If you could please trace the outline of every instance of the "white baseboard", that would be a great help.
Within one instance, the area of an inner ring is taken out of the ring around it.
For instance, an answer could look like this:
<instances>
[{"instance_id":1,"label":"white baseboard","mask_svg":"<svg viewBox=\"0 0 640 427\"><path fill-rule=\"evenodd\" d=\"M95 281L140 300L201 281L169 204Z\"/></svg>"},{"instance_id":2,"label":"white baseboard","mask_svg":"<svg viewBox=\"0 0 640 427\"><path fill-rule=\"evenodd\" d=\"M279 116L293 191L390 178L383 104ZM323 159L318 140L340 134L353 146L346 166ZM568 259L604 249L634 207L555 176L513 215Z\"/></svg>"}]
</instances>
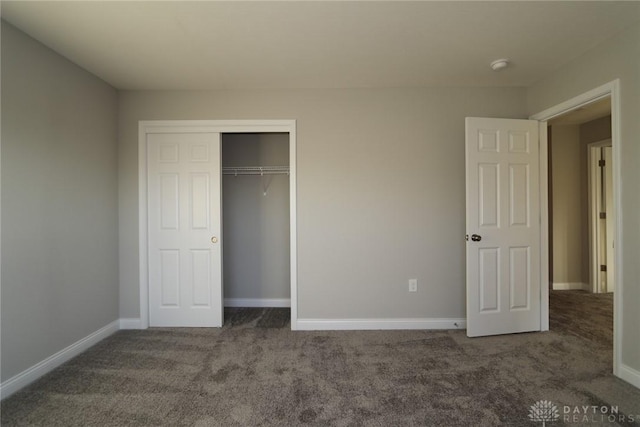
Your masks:
<instances>
[{"instance_id":1,"label":"white baseboard","mask_svg":"<svg viewBox=\"0 0 640 427\"><path fill-rule=\"evenodd\" d=\"M410 318L408 319L298 319L296 325L296 330L398 330L421 329L427 330L432 329L466 329L466 319L460 318Z\"/></svg>"},{"instance_id":2,"label":"white baseboard","mask_svg":"<svg viewBox=\"0 0 640 427\"><path fill-rule=\"evenodd\" d=\"M554 282L552 286L553 286L553 290L584 290L588 291L590 290L590 286L588 284L579 282L572 282L564 283L560 282L558 283Z\"/></svg>"},{"instance_id":3,"label":"white baseboard","mask_svg":"<svg viewBox=\"0 0 640 427\"><path fill-rule=\"evenodd\" d=\"M274 307L283 308L291 306L290 299L264 299L242 298L224 298L224 307Z\"/></svg>"},{"instance_id":4,"label":"white baseboard","mask_svg":"<svg viewBox=\"0 0 640 427\"><path fill-rule=\"evenodd\" d=\"M124 330L132 330L143 329L142 327L142 323L140 318L121 318L119 322L119 329Z\"/></svg>"},{"instance_id":5,"label":"white baseboard","mask_svg":"<svg viewBox=\"0 0 640 427\"><path fill-rule=\"evenodd\" d=\"M638 388L640 388L640 371L637 370L621 363L618 368L618 376L629 383Z\"/></svg>"},{"instance_id":6,"label":"white baseboard","mask_svg":"<svg viewBox=\"0 0 640 427\"><path fill-rule=\"evenodd\" d=\"M51 371L72 358L78 355L97 343L119 330L120 321L116 320L87 336L79 340L33 366L7 380L0 385L0 399L4 399L24 387Z\"/></svg>"}]
</instances>

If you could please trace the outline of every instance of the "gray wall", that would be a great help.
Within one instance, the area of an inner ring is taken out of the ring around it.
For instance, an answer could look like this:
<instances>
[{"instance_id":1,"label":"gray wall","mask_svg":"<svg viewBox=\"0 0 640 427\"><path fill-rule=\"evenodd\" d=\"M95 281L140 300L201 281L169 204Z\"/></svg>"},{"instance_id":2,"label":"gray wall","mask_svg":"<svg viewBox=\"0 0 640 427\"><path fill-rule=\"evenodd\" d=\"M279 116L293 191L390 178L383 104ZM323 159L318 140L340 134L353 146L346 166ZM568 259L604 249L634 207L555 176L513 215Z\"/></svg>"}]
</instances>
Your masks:
<instances>
[{"instance_id":1,"label":"gray wall","mask_svg":"<svg viewBox=\"0 0 640 427\"><path fill-rule=\"evenodd\" d=\"M289 239L290 235L289 208L289 177L285 174L261 176L257 175L239 176L223 175L223 250L224 298L281 299L290 299L290 264ZM222 134L222 166L289 166L289 135L280 133Z\"/></svg>"},{"instance_id":2,"label":"gray wall","mask_svg":"<svg viewBox=\"0 0 640 427\"><path fill-rule=\"evenodd\" d=\"M108 85L2 21L2 158L1 162L2 224L2 304L1 308L2 362L2 381L12 377L118 318L117 199L117 92Z\"/></svg>"},{"instance_id":3,"label":"gray wall","mask_svg":"<svg viewBox=\"0 0 640 427\"><path fill-rule=\"evenodd\" d=\"M335 319L370 318L418 318L465 317L465 202L464 117L469 116L525 118L525 90L520 88L436 88L430 89L234 91L187 91L183 92L125 91L119 93L120 220L121 317L139 318L137 205L138 121L157 119L297 119L298 310L300 318ZM419 278L419 292L408 293L408 278Z\"/></svg>"},{"instance_id":4,"label":"gray wall","mask_svg":"<svg viewBox=\"0 0 640 427\"><path fill-rule=\"evenodd\" d=\"M640 248L640 193L637 186L640 181L640 119L640 41L640 24L636 24L617 37L609 40L563 66L550 76L527 89L528 112L534 114L615 79L620 79L621 101L620 167L621 171L622 236L621 246L623 266L622 277L624 292L622 303L622 362L635 370L640 370L640 321L640 311L637 306L640 299L640 264L638 260Z\"/></svg>"}]
</instances>

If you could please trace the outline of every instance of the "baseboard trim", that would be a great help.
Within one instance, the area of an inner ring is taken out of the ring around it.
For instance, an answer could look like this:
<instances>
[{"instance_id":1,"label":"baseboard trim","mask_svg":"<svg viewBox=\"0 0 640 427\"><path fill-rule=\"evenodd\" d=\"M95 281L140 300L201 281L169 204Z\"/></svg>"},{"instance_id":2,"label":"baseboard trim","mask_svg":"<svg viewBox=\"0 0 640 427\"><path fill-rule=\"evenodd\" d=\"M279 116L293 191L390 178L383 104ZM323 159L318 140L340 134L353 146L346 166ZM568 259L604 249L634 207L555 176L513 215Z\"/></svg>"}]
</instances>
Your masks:
<instances>
[{"instance_id":1,"label":"baseboard trim","mask_svg":"<svg viewBox=\"0 0 640 427\"><path fill-rule=\"evenodd\" d=\"M579 282L557 283L554 282L552 286L553 290L585 290L589 292L590 288L588 284Z\"/></svg>"},{"instance_id":2,"label":"baseboard trim","mask_svg":"<svg viewBox=\"0 0 640 427\"><path fill-rule=\"evenodd\" d=\"M399 330L422 329L426 330L441 329L466 329L466 319L462 318L407 318L403 319L297 319L296 330Z\"/></svg>"},{"instance_id":3,"label":"baseboard trim","mask_svg":"<svg viewBox=\"0 0 640 427\"><path fill-rule=\"evenodd\" d=\"M620 364L618 370L618 377L638 388L640 388L640 371L630 367L628 365Z\"/></svg>"},{"instance_id":4,"label":"baseboard trim","mask_svg":"<svg viewBox=\"0 0 640 427\"><path fill-rule=\"evenodd\" d=\"M142 323L140 318L121 318L119 322L119 329L124 330L134 330L143 329L142 327Z\"/></svg>"},{"instance_id":5,"label":"baseboard trim","mask_svg":"<svg viewBox=\"0 0 640 427\"><path fill-rule=\"evenodd\" d=\"M43 376L67 361L78 355L105 338L118 331L120 326L120 321L116 320L87 336L79 340L67 347L0 384L0 399L4 399Z\"/></svg>"},{"instance_id":6,"label":"baseboard trim","mask_svg":"<svg viewBox=\"0 0 640 427\"><path fill-rule=\"evenodd\" d=\"M291 306L290 299L265 299L243 298L224 298L224 307L271 307L286 308Z\"/></svg>"}]
</instances>

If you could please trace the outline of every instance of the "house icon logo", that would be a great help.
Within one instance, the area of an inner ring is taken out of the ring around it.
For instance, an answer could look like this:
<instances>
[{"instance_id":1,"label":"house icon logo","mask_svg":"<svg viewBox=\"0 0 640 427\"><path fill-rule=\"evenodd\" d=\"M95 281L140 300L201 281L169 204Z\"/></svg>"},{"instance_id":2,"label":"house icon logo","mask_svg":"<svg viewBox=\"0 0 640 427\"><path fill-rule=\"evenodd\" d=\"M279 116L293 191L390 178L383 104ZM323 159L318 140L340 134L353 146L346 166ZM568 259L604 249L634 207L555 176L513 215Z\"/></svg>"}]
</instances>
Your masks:
<instances>
[{"instance_id":1,"label":"house icon logo","mask_svg":"<svg viewBox=\"0 0 640 427\"><path fill-rule=\"evenodd\" d=\"M530 406L528 418L534 422L542 422L542 426L545 427L547 422L554 422L559 419L560 415L558 409L554 403L550 401L545 400L541 400Z\"/></svg>"}]
</instances>

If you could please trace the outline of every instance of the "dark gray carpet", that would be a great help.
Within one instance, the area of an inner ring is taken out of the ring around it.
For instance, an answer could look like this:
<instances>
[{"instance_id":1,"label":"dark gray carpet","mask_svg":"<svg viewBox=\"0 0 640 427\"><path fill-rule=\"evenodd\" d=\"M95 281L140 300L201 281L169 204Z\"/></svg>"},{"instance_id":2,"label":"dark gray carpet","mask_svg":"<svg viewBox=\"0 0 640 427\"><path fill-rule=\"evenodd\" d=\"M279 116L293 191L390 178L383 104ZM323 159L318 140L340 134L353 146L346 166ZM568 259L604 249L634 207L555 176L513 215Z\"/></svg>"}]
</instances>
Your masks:
<instances>
[{"instance_id":1,"label":"dark gray carpet","mask_svg":"<svg viewBox=\"0 0 640 427\"><path fill-rule=\"evenodd\" d=\"M534 426L543 424L529 421L529 407L539 400L550 400L556 405L618 405L619 415L640 417L640 391L610 374L612 367L610 338L601 339L601 333L576 333L573 329L576 312L600 310L604 301L553 292L552 297L551 332L468 339L463 331L368 331L290 332L287 309L227 309L224 329L157 328L144 331L120 331L2 403L1 425L84 426L252 426L256 425L389 426ZM598 316L589 316L600 332L608 328ZM607 425L626 424L588 421L570 425ZM562 419L550 425L565 425ZM587 327L579 320L580 331Z\"/></svg>"}]
</instances>

